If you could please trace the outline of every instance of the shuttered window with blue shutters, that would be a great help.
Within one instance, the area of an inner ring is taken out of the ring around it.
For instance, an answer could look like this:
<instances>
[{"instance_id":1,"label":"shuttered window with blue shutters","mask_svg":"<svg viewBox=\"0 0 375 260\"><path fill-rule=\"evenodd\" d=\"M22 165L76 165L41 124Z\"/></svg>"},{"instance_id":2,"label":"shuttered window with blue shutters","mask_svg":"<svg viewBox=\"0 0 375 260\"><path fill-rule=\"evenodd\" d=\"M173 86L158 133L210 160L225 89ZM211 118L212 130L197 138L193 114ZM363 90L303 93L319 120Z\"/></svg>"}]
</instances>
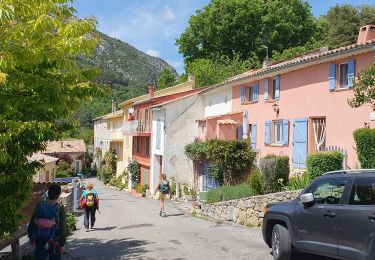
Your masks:
<instances>
[{"instance_id":1,"label":"shuttered window with blue shutters","mask_svg":"<svg viewBox=\"0 0 375 260\"><path fill-rule=\"evenodd\" d=\"M240 103L243 104L245 103L245 88L243 85L240 90Z\"/></svg>"},{"instance_id":2,"label":"shuttered window with blue shutters","mask_svg":"<svg viewBox=\"0 0 375 260\"><path fill-rule=\"evenodd\" d=\"M257 148L256 147L256 143L257 129L256 124L252 124L251 127L251 144L253 149Z\"/></svg>"},{"instance_id":3,"label":"shuttered window with blue shutters","mask_svg":"<svg viewBox=\"0 0 375 260\"><path fill-rule=\"evenodd\" d=\"M268 92L268 86L269 82L268 79L265 79L264 82L264 100L268 100L269 93Z\"/></svg>"},{"instance_id":4,"label":"shuttered window with blue shutters","mask_svg":"<svg viewBox=\"0 0 375 260\"><path fill-rule=\"evenodd\" d=\"M280 75L277 75L275 78L276 82L275 89L275 98L276 100L280 99Z\"/></svg>"},{"instance_id":5,"label":"shuttered window with blue shutters","mask_svg":"<svg viewBox=\"0 0 375 260\"><path fill-rule=\"evenodd\" d=\"M330 91L334 91L336 86L336 64L330 64L329 67L329 89Z\"/></svg>"},{"instance_id":6,"label":"shuttered window with blue shutters","mask_svg":"<svg viewBox=\"0 0 375 260\"><path fill-rule=\"evenodd\" d=\"M259 99L259 85L257 82L254 86L254 96L253 101L258 101Z\"/></svg>"},{"instance_id":7,"label":"shuttered window with blue shutters","mask_svg":"<svg viewBox=\"0 0 375 260\"><path fill-rule=\"evenodd\" d=\"M283 145L286 146L289 144L289 120L285 119L283 121L283 130L282 128L283 136Z\"/></svg>"},{"instance_id":8,"label":"shuttered window with blue shutters","mask_svg":"<svg viewBox=\"0 0 375 260\"><path fill-rule=\"evenodd\" d=\"M270 141L271 127L271 121L267 120L265 123L265 135L264 144L269 145L270 145Z\"/></svg>"},{"instance_id":9,"label":"shuttered window with blue shutters","mask_svg":"<svg viewBox=\"0 0 375 260\"><path fill-rule=\"evenodd\" d=\"M350 88L354 87L353 86L354 81L355 77L355 60L351 60L348 62L348 66L347 81L348 85L346 85Z\"/></svg>"}]
</instances>

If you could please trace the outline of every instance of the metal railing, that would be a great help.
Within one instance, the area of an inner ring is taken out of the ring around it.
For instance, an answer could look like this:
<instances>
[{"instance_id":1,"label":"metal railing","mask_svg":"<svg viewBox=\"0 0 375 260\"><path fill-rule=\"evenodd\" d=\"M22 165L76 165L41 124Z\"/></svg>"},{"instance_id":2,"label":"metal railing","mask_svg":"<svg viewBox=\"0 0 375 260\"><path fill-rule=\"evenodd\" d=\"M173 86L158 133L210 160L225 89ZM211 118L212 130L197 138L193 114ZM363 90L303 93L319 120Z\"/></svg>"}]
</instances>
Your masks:
<instances>
[{"instance_id":1,"label":"metal railing","mask_svg":"<svg viewBox=\"0 0 375 260\"><path fill-rule=\"evenodd\" d=\"M125 122L122 128L122 132L125 133L137 133L150 132L151 128L150 126L150 122L146 122L139 120L131 120L133 121L129 121Z\"/></svg>"}]
</instances>

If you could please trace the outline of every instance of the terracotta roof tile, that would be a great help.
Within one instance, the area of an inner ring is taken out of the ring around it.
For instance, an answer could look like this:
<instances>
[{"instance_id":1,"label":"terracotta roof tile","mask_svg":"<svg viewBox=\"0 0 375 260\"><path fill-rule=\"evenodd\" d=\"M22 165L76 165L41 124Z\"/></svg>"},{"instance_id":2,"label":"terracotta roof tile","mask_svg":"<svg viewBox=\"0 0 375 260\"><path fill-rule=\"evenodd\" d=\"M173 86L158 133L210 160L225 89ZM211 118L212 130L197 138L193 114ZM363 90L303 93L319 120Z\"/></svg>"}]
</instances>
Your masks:
<instances>
[{"instance_id":1,"label":"terracotta roof tile","mask_svg":"<svg viewBox=\"0 0 375 260\"><path fill-rule=\"evenodd\" d=\"M37 161L44 161L46 163L55 162L59 160L58 158L46 155L47 154L38 153L33 154L31 157L28 157L28 161L30 162Z\"/></svg>"},{"instance_id":2,"label":"terracotta roof tile","mask_svg":"<svg viewBox=\"0 0 375 260\"><path fill-rule=\"evenodd\" d=\"M41 153L47 154L60 153L85 153L86 151L86 147L84 142L83 139L72 139L70 140L52 141L47 144L46 150Z\"/></svg>"}]
</instances>

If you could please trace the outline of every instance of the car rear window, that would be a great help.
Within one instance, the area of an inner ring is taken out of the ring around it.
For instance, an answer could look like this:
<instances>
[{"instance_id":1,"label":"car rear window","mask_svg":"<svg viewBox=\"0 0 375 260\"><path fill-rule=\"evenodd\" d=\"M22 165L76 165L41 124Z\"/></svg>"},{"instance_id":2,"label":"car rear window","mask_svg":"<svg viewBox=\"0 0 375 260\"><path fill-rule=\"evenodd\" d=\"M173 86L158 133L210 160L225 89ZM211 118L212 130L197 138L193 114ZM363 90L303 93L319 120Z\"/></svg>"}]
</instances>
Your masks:
<instances>
[{"instance_id":1,"label":"car rear window","mask_svg":"<svg viewBox=\"0 0 375 260\"><path fill-rule=\"evenodd\" d=\"M349 200L349 205L375 205L375 178L356 178L354 181L351 192Z\"/></svg>"}]
</instances>

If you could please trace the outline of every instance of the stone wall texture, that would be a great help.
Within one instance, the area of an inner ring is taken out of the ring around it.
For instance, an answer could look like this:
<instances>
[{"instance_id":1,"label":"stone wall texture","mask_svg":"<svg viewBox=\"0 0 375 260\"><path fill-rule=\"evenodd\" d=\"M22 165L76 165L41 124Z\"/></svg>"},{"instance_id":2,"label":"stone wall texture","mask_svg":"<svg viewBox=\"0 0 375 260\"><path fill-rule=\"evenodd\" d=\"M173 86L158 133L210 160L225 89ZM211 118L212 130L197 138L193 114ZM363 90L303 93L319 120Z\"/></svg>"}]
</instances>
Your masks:
<instances>
[{"instance_id":1,"label":"stone wall texture","mask_svg":"<svg viewBox=\"0 0 375 260\"><path fill-rule=\"evenodd\" d=\"M257 227L261 226L263 219L264 214L263 209L268 203L273 202L282 202L291 200L296 198L300 194L301 190L297 191L288 191L256 196L234 200L219 202L211 204L207 204L201 203L194 207L193 211L197 216L210 219L215 221L226 222L224 221L233 222L237 224L244 225L251 227Z\"/></svg>"}]
</instances>

